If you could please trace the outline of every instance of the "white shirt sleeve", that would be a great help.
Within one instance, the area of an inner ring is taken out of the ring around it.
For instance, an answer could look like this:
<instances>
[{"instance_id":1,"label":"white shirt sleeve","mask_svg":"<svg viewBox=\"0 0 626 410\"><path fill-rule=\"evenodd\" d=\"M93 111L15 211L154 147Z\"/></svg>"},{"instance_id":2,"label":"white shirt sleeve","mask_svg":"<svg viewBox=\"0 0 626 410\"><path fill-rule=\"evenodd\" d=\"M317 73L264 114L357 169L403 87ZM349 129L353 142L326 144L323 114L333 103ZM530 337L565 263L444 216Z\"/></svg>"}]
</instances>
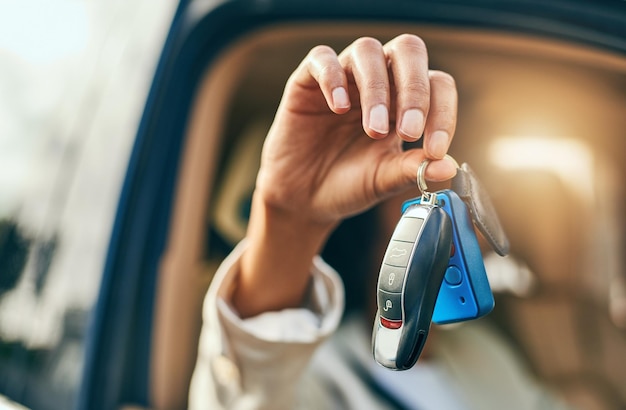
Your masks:
<instances>
[{"instance_id":1,"label":"white shirt sleeve","mask_svg":"<svg viewBox=\"0 0 626 410\"><path fill-rule=\"evenodd\" d=\"M343 285L337 273L318 257L312 261L310 289L302 307L274 312L267 312L245 320L240 318L230 302L234 280L239 271L240 259L246 248L245 239L220 266L205 298L203 313L203 324L197 361L190 392L190 409L244 408L267 409L293 408L299 379L316 348L338 327L344 309L344 298Z\"/></svg>"}]
</instances>

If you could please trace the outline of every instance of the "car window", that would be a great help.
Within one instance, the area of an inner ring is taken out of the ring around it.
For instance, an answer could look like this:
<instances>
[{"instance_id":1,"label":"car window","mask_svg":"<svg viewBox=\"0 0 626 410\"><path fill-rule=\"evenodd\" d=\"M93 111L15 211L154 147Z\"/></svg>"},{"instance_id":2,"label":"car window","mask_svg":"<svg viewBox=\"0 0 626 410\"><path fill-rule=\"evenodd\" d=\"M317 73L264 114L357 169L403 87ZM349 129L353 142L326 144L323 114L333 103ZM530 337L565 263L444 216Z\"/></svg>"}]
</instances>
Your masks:
<instances>
[{"instance_id":1,"label":"car window","mask_svg":"<svg viewBox=\"0 0 626 410\"><path fill-rule=\"evenodd\" d=\"M624 332L626 328L623 207L624 145L625 67L623 58L570 43L530 39L514 35L488 33L459 34L447 27L444 38L435 29L413 28L429 45L429 66L453 73L459 92L459 122L450 153L459 160L470 162L493 198L512 244L512 255L507 258L486 254L489 279L497 299L495 310L480 323L494 323L542 383L578 408L623 408L626 401L623 388L626 371ZM259 33L247 60L238 60L227 73L243 73L228 119L224 140L229 145L218 174L212 206L208 261L221 260L225 245L235 246L245 233L247 210L256 175L252 165L260 162L248 152L265 136L274 115L265 113L277 106L283 82L313 44L348 44L354 33L347 39L326 26L309 38L302 23L294 31L282 26L265 38ZM347 308L368 310L372 286L363 277L372 264L362 256L375 235L371 215L348 221L332 236L323 257L344 278ZM373 263L376 276L383 256L382 252ZM376 28L371 26L362 32L375 36ZM392 215L389 226L394 227L399 215ZM385 246L392 232L380 236ZM250 67L236 72L235 67Z\"/></svg>"},{"instance_id":2,"label":"car window","mask_svg":"<svg viewBox=\"0 0 626 410\"><path fill-rule=\"evenodd\" d=\"M131 147L155 66L177 2L125 1L32 1L0 1L0 192L0 395L35 409L72 408L81 378L84 345L90 312L96 300L110 233Z\"/></svg>"}]
</instances>

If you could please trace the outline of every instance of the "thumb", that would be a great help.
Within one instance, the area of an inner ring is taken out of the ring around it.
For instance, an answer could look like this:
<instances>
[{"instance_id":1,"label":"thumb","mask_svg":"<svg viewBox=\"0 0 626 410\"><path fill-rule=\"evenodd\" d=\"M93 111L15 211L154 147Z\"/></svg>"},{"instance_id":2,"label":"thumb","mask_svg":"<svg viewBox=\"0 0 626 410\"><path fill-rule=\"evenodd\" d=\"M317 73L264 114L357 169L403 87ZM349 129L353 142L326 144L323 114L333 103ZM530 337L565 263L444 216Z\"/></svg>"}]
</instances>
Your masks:
<instances>
[{"instance_id":1,"label":"thumb","mask_svg":"<svg viewBox=\"0 0 626 410\"><path fill-rule=\"evenodd\" d=\"M411 188L417 188L417 172L420 165L426 158L422 149L415 149L406 151L387 162L381 165L380 180L378 185L380 197L388 197ZM459 165L451 156L447 155L443 159L435 160L430 160L426 167L424 176L426 181L437 182L447 181L455 176Z\"/></svg>"}]
</instances>

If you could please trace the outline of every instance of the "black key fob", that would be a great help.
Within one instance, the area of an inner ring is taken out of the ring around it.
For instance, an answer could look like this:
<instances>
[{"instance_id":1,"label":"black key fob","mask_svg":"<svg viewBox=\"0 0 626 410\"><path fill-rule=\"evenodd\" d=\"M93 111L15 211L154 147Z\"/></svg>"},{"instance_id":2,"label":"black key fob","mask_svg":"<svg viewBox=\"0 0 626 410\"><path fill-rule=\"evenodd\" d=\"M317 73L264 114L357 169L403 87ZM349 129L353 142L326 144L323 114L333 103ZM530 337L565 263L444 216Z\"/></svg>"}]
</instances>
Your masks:
<instances>
[{"instance_id":1,"label":"black key fob","mask_svg":"<svg viewBox=\"0 0 626 410\"><path fill-rule=\"evenodd\" d=\"M439 291L449 262L453 238L451 221L447 213L441 208L433 203L419 203L406 209L396 227L389 244L379 274L377 289L377 301L378 309L374 325L372 340L374 359L383 366L395 370L405 370L411 368L417 360L426 341Z\"/></svg>"}]
</instances>

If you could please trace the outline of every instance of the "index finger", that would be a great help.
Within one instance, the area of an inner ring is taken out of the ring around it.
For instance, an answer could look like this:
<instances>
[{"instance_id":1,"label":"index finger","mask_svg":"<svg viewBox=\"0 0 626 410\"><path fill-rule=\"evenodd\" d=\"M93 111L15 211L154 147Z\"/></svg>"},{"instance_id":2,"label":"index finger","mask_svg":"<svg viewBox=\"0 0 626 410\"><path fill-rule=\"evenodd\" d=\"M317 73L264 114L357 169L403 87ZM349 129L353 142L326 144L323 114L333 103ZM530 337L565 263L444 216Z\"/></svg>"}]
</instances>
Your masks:
<instances>
[{"instance_id":1,"label":"index finger","mask_svg":"<svg viewBox=\"0 0 626 410\"><path fill-rule=\"evenodd\" d=\"M319 87L324 97L329 108L334 112L340 114L347 112L350 108L350 101L347 89L347 80L345 72L338 59L337 55L333 49L327 46L320 45L313 48L292 75L290 81L304 88L315 88Z\"/></svg>"}]
</instances>

